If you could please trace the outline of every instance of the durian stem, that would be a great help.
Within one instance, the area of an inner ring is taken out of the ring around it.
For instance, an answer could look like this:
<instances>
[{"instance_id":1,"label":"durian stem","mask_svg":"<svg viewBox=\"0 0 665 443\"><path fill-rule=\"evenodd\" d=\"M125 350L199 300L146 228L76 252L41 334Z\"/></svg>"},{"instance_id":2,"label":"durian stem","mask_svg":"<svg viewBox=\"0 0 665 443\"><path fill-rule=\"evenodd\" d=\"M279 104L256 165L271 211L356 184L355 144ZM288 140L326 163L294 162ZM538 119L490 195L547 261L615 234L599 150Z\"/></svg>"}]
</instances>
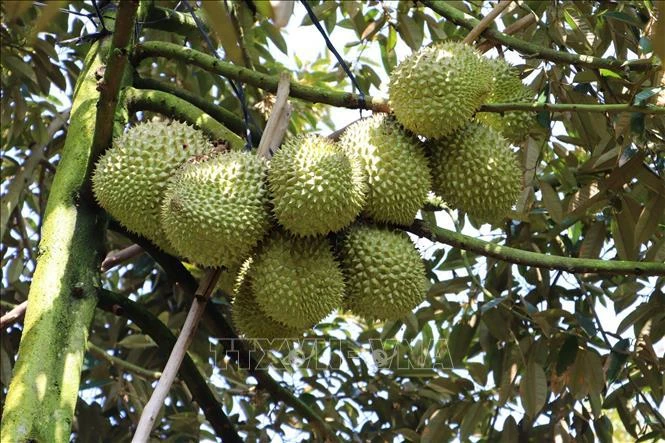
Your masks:
<instances>
[{"instance_id":1,"label":"durian stem","mask_svg":"<svg viewBox=\"0 0 665 443\"><path fill-rule=\"evenodd\" d=\"M218 403L205 378L190 356L186 353L178 374L185 383L203 412L216 434L222 438L224 442L238 442L242 441L234 427L224 412L222 405ZM126 316L154 341L163 355L169 355L177 340L169 328L150 312L138 303L118 294L102 289L99 293L99 308L114 314Z\"/></svg>"},{"instance_id":2,"label":"durian stem","mask_svg":"<svg viewBox=\"0 0 665 443\"><path fill-rule=\"evenodd\" d=\"M490 104L485 104L480 107L478 112L494 112L519 111L527 111L536 112L540 111L561 112L582 112L605 113L636 112L647 114L665 114L665 107L656 105L636 106L628 104L587 104L565 103L561 104L543 103L492 103Z\"/></svg>"},{"instance_id":3,"label":"durian stem","mask_svg":"<svg viewBox=\"0 0 665 443\"><path fill-rule=\"evenodd\" d=\"M241 150L245 145L242 139L201 109L182 99L166 92L151 90L137 89L130 87L125 89L124 99L130 112L143 111L147 110L160 113L167 116L190 123L207 133L215 139L227 141L233 149Z\"/></svg>"},{"instance_id":4,"label":"durian stem","mask_svg":"<svg viewBox=\"0 0 665 443\"><path fill-rule=\"evenodd\" d=\"M640 71L647 71L653 68L654 64L648 60L635 60L631 61L603 58L560 51L555 50L522 40L488 27L482 34L486 38L494 40L521 53L526 58L539 58L552 61L584 66L594 68L602 68L617 71L631 70ZM449 2L441 0L420 0L420 2L435 12L456 24L470 30L474 28L480 21L474 17L458 9Z\"/></svg>"},{"instance_id":5,"label":"durian stem","mask_svg":"<svg viewBox=\"0 0 665 443\"><path fill-rule=\"evenodd\" d=\"M511 263L548 269L552 269L575 273L618 274L624 274L645 276L650 275L665 276L665 263L591 259L587 259L550 255L523 250L484 241L442 228L430 226L420 220L416 220L407 230L415 235L458 248Z\"/></svg>"},{"instance_id":6,"label":"durian stem","mask_svg":"<svg viewBox=\"0 0 665 443\"><path fill-rule=\"evenodd\" d=\"M240 136L245 134L245 127L242 119L226 109L190 92L183 88L179 88L172 83L150 78L136 77L134 80L134 86L139 89L149 89L171 94L184 100L199 108ZM252 124L250 128L252 134L252 138L258 140L261 136L261 130Z\"/></svg>"},{"instance_id":7,"label":"durian stem","mask_svg":"<svg viewBox=\"0 0 665 443\"><path fill-rule=\"evenodd\" d=\"M211 72L258 87L269 92L276 93L279 81L279 76L268 75L221 61L197 50L166 42L150 41L136 47L134 53L133 62L136 66L144 59L150 57L163 57L182 61L187 64L194 65ZM324 103L335 106L356 109L367 109L379 112L391 112L387 100L369 96L365 96L364 107L361 98L356 94L319 87L308 86L292 82L290 90L291 97L297 98L314 103Z\"/></svg>"}]
</instances>

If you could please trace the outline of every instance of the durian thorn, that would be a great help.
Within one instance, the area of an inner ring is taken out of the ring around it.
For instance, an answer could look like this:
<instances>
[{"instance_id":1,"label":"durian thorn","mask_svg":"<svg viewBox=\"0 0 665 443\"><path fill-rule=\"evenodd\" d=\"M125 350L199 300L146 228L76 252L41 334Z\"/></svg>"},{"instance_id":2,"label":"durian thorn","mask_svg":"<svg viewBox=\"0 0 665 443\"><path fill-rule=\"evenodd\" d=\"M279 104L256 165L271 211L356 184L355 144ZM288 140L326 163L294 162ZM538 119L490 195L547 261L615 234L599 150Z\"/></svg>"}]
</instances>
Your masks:
<instances>
[{"instance_id":1,"label":"durian thorn","mask_svg":"<svg viewBox=\"0 0 665 443\"><path fill-rule=\"evenodd\" d=\"M281 144L287 130L291 114L292 108L288 100L290 89L290 74L286 71L281 73L274 105L272 106L272 110L264 131L257 151L257 155L270 159L274 150Z\"/></svg>"}]
</instances>

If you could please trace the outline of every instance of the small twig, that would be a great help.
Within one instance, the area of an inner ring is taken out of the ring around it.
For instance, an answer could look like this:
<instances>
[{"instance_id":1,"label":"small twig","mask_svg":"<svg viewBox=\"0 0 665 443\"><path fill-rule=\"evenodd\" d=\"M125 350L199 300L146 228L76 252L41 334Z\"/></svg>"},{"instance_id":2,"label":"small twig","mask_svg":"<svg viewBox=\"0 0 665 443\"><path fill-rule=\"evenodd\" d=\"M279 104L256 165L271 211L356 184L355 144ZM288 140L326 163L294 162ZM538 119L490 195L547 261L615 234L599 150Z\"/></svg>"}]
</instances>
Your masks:
<instances>
[{"instance_id":1,"label":"small twig","mask_svg":"<svg viewBox=\"0 0 665 443\"><path fill-rule=\"evenodd\" d=\"M473 43L482 33L495 19L501 12L509 6L512 0L501 0L493 9L493 10L484 17L469 33L462 42L469 45Z\"/></svg>"},{"instance_id":2,"label":"small twig","mask_svg":"<svg viewBox=\"0 0 665 443\"><path fill-rule=\"evenodd\" d=\"M25 301L14 307L0 318L0 328L3 328L15 323L21 319L25 314L27 308L28 302L26 299Z\"/></svg>"},{"instance_id":3,"label":"small twig","mask_svg":"<svg viewBox=\"0 0 665 443\"><path fill-rule=\"evenodd\" d=\"M530 13L519 19L510 25L505 28L503 32L507 35L512 35L524 29L537 22L537 18L534 13ZM483 54L499 44L495 41L491 40L485 40L477 45L477 50Z\"/></svg>"},{"instance_id":4,"label":"small twig","mask_svg":"<svg viewBox=\"0 0 665 443\"><path fill-rule=\"evenodd\" d=\"M291 105L288 100L290 89L290 74L282 71L278 85L275 103L273 107L257 151L257 155L262 156L269 159L272 156L273 150L277 148L281 143L288 127L291 111Z\"/></svg>"},{"instance_id":5,"label":"small twig","mask_svg":"<svg viewBox=\"0 0 665 443\"><path fill-rule=\"evenodd\" d=\"M134 364L122 359L108 354L103 348L99 347L92 342L88 342L88 351L97 357L104 360L112 365L149 380L158 380L162 375L162 373L158 371L153 371Z\"/></svg>"},{"instance_id":6,"label":"small twig","mask_svg":"<svg viewBox=\"0 0 665 443\"><path fill-rule=\"evenodd\" d=\"M137 256L144 252L142 247L137 244L133 244L121 250L109 252L101 264L100 269L101 272L105 272L120 264Z\"/></svg>"},{"instance_id":7,"label":"small twig","mask_svg":"<svg viewBox=\"0 0 665 443\"><path fill-rule=\"evenodd\" d=\"M151 431L180 367L187 350L193 339L199 322L205 310L206 305L213 291L221 273L221 268L215 268L208 272L199 286L184 324L158 383L142 413L135 433L132 440L133 443L140 443L147 442Z\"/></svg>"}]
</instances>

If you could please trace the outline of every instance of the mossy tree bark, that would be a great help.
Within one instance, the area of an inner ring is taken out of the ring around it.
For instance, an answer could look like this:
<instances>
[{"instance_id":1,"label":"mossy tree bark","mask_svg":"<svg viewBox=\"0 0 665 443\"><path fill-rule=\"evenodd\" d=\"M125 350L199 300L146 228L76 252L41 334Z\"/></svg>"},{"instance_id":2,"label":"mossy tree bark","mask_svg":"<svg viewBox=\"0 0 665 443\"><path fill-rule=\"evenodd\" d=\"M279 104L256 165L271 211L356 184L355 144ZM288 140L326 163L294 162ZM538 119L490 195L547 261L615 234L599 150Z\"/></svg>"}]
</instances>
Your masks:
<instances>
[{"instance_id":1,"label":"mossy tree bark","mask_svg":"<svg viewBox=\"0 0 665 443\"><path fill-rule=\"evenodd\" d=\"M72 106L71 120L61 160L52 186L44 219L38 262L28 296L28 304L18 358L6 400L2 421L2 442L21 442L33 439L40 442L69 441L72 419L77 399L81 367L86 348L88 328L94 314L99 277L100 247L102 243L103 221L83 192L87 181L86 172L93 159L93 140L98 97L96 72L103 66L98 43L89 51Z\"/></svg>"},{"instance_id":2,"label":"mossy tree bark","mask_svg":"<svg viewBox=\"0 0 665 443\"><path fill-rule=\"evenodd\" d=\"M69 130L47 203L39 248L39 257L28 296L28 303L16 366L5 402L0 433L2 442L66 442L70 440L71 426L78 396L81 368L87 346L88 330L94 314L100 282L99 268L105 222L92 197L89 176L97 156L110 143L116 114L117 96L125 75L138 4L136 0L120 1L110 52L101 49L109 45L100 42L93 44L86 58L74 91Z\"/></svg>"}]
</instances>

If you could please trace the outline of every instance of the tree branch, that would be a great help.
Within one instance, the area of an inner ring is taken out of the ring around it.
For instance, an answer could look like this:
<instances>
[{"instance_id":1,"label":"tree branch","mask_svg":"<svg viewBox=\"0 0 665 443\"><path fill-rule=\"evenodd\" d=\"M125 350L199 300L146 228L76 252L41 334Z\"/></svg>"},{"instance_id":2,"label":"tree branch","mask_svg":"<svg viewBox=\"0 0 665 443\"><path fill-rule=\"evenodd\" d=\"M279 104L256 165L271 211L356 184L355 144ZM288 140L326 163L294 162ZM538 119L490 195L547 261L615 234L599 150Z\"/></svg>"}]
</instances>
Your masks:
<instances>
[{"instance_id":1,"label":"tree branch","mask_svg":"<svg viewBox=\"0 0 665 443\"><path fill-rule=\"evenodd\" d=\"M245 131L243 120L233 113L220 106L214 104L209 101L182 88L177 87L172 83L150 78L135 77L134 82L134 87L141 89L151 89L171 94L184 100L199 108L234 132L239 135L244 135ZM253 138L257 140L261 138L261 131L254 124L250 128Z\"/></svg>"},{"instance_id":2,"label":"tree branch","mask_svg":"<svg viewBox=\"0 0 665 443\"><path fill-rule=\"evenodd\" d=\"M149 380L157 380L161 377L162 373L158 371L152 371L117 357L110 355L102 348L89 341L88 344L88 351L93 355L107 362L112 366L117 366L117 367Z\"/></svg>"},{"instance_id":3,"label":"tree branch","mask_svg":"<svg viewBox=\"0 0 665 443\"><path fill-rule=\"evenodd\" d=\"M140 245L136 244L133 244L121 250L108 253L107 255L101 264L100 269L101 272L106 272L118 265L139 255L144 252Z\"/></svg>"},{"instance_id":4,"label":"tree branch","mask_svg":"<svg viewBox=\"0 0 665 443\"><path fill-rule=\"evenodd\" d=\"M178 12L171 9L156 6L152 6L148 11L144 24L145 27L169 32L173 32L188 37L199 37L199 31L194 20L190 14Z\"/></svg>"},{"instance_id":5,"label":"tree branch","mask_svg":"<svg viewBox=\"0 0 665 443\"><path fill-rule=\"evenodd\" d=\"M125 91L125 101L130 112L146 110L160 113L192 124L207 133L215 139L227 141L235 149L242 149L244 145L243 140L223 125L199 108L184 100L168 93L152 90L142 90L129 87Z\"/></svg>"},{"instance_id":6,"label":"tree branch","mask_svg":"<svg viewBox=\"0 0 665 443\"><path fill-rule=\"evenodd\" d=\"M590 259L575 258L549 255L523 250L484 241L442 228L429 226L420 220L416 220L407 230L415 235L458 248L511 263L550 269L555 269L573 273L621 274L640 275L665 275L665 263Z\"/></svg>"},{"instance_id":7,"label":"tree branch","mask_svg":"<svg viewBox=\"0 0 665 443\"><path fill-rule=\"evenodd\" d=\"M542 103L493 103L491 104L485 104L480 107L478 112L494 112L517 111L527 111L536 112L545 110L552 112L585 112L604 113L637 112L645 114L665 114L665 107L656 105L636 106L628 104L587 104L565 103L560 104Z\"/></svg>"},{"instance_id":8,"label":"tree branch","mask_svg":"<svg viewBox=\"0 0 665 443\"><path fill-rule=\"evenodd\" d=\"M585 66L595 68L601 68L621 71L627 69L632 69L638 71L644 71L652 69L654 64L647 60L637 60L631 61L602 58L593 56L570 53L551 49L513 37L490 28L481 33L484 37L495 40L521 53L524 57L529 58L535 57L552 61ZM420 2L435 12L456 24L470 30L479 24L479 20L467 14L445 1L437 0L420 0Z\"/></svg>"},{"instance_id":9,"label":"tree branch","mask_svg":"<svg viewBox=\"0 0 665 443\"><path fill-rule=\"evenodd\" d=\"M0 328L4 328L20 320L25 314L27 307L28 301L26 300L21 303L14 306L11 310L0 317Z\"/></svg>"},{"instance_id":10,"label":"tree branch","mask_svg":"<svg viewBox=\"0 0 665 443\"><path fill-rule=\"evenodd\" d=\"M86 172L93 163L92 141L98 101L96 72L103 64L98 52L99 44L94 44L87 57L80 76L72 106L70 127L48 200L39 248L41 252L29 291L28 304L19 350L19 355L4 406L1 435L9 441L68 441L79 387L80 372L88 330L96 305L95 288L99 283L98 267L103 227L90 201L80 197L88 179Z\"/></svg>"},{"instance_id":11,"label":"tree branch","mask_svg":"<svg viewBox=\"0 0 665 443\"><path fill-rule=\"evenodd\" d=\"M126 0L119 3L116 18L115 29L112 39L112 44L103 73L103 79L98 83L99 99L93 142L93 155L98 156L111 144L119 92L122 85L127 83L126 75L132 75L125 69L130 51L134 33L134 27L137 9L139 4L137 0Z\"/></svg>"},{"instance_id":12,"label":"tree branch","mask_svg":"<svg viewBox=\"0 0 665 443\"><path fill-rule=\"evenodd\" d=\"M195 65L212 72L253 85L271 92L276 92L279 81L279 76L265 75L221 61L195 50L166 42L147 42L136 46L135 55L133 59L135 64L148 57L164 57L180 60L186 63ZM584 111L589 112L639 112L647 114L660 114L665 113L665 108L653 105L641 106L634 106L627 104L559 104L537 103L496 103L482 105L479 112L502 112L515 110L535 112L546 110L553 112ZM290 93L293 97L316 103L325 103L333 106L357 109L363 107L360 97L356 94L322 88L303 85L292 82ZM366 104L363 108L377 112L392 112L387 100L366 96Z\"/></svg>"},{"instance_id":13,"label":"tree branch","mask_svg":"<svg viewBox=\"0 0 665 443\"><path fill-rule=\"evenodd\" d=\"M181 364L193 339L207 303L215 287L221 272L219 268L208 272L196 293L182 329L172 350L160 379L148 402L143 409L138 425L132 440L133 443L142 443L147 442L151 431L179 370ZM235 437L240 441L236 433Z\"/></svg>"},{"instance_id":14,"label":"tree branch","mask_svg":"<svg viewBox=\"0 0 665 443\"><path fill-rule=\"evenodd\" d=\"M206 70L229 78L247 83L276 94L280 76L265 75L255 71L218 60L216 58L195 50L166 42L147 42L136 47L133 58L133 62L136 66L142 60L149 57L162 57L180 60L188 64L194 65ZM325 103L335 106L356 109L367 109L379 112L390 112L387 100L374 97L365 96L365 107L359 95L320 87L307 86L295 83L291 83L291 97L297 98L316 103Z\"/></svg>"},{"instance_id":15,"label":"tree branch","mask_svg":"<svg viewBox=\"0 0 665 443\"><path fill-rule=\"evenodd\" d=\"M474 27L467 35L464 39L462 43L468 44L472 44L492 23L499 15L505 9L509 6L512 0L500 0L498 4L493 8L491 12L484 17Z\"/></svg>"},{"instance_id":16,"label":"tree branch","mask_svg":"<svg viewBox=\"0 0 665 443\"><path fill-rule=\"evenodd\" d=\"M524 29L537 22L537 18L534 13L530 13L519 19L505 28L503 32L508 35L511 35L516 33L523 29ZM485 40L477 45L478 52L484 53L488 51L497 45L496 41L489 40Z\"/></svg>"},{"instance_id":17,"label":"tree branch","mask_svg":"<svg viewBox=\"0 0 665 443\"><path fill-rule=\"evenodd\" d=\"M182 365L179 370L179 374L198 403L207 419L217 434L226 442L238 442L242 441L229 419L223 411L222 405L218 403L206 380L190 356L185 353L183 359ZM117 315L126 316L155 341L163 355L169 355L177 340L167 326L151 313L139 304L112 292L100 288L99 293L99 308Z\"/></svg>"}]
</instances>

